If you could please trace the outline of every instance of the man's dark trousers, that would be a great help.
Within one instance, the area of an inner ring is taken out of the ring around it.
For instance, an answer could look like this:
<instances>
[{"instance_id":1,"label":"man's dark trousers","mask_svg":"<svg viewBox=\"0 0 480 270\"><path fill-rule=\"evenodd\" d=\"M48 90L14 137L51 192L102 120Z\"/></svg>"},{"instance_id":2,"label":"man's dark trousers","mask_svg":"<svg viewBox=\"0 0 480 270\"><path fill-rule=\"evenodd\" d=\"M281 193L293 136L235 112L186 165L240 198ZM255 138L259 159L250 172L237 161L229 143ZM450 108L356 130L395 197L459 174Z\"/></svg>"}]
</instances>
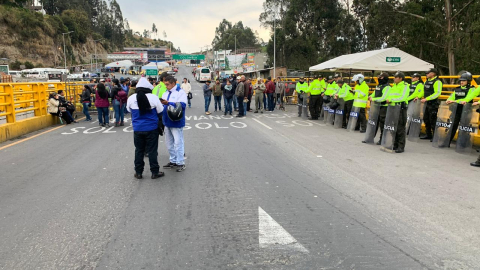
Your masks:
<instances>
[{"instance_id":1,"label":"man's dark trousers","mask_svg":"<svg viewBox=\"0 0 480 270\"><path fill-rule=\"evenodd\" d=\"M153 174L159 173L158 154L158 148L159 134L157 129L150 131L135 131L134 134L135 156L135 160L134 162L135 166L135 170L137 174L142 174L144 169L145 163L144 161L145 153L147 153L149 158L150 170Z\"/></svg>"},{"instance_id":2,"label":"man's dark trousers","mask_svg":"<svg viewBox=\"0 0 480 270\"><path fill-rule=\"evenodd\" d=\"M320 114L320 109L323 99L324 98L320 96L322 95L311 95L310 98L309 108L312 119L318 119Z\"/></svg>"},{"instance_id":3,"label":"man's dark trousers","mask_svg":"<svg viewBox=\"0 0 480 270\"><path fill-rule=\"evenodd\" d=\"M429 138L433 138L436 126L437 116L438 111L439 107L438 100L433 100L429 101L426 101L426 107L424 115L424 122L426 130L426 134Z\"/></svg>"},{"instance_id":4,"label":"man's dark trousers","mask_svg":"<svg viewBox=\"0 0 480 270\"><path fill-rule=\"evenodd\" d=\"M252 110L251 109L251 104L252 96L253 94L251 93L249 94L248 95L247 110L248 111Z\"/></svg>"},{"instance_id":5,"label":"man's dark trousers","mask_svg":"<svg viewBox=\"0 0 480 270\"><path fill-rule=\"evenodd\" d=\"M385 121L387 112L388 106L381 106L380 109L378 121L378 123L376 127L375 135L375 137L379 128L380 130L380 137L379 141L381 142L383 136L384 128Z\"/></svg>"},{"instance_id":6,"label":"man's dark trousers","mask_svg":"<svg viewBox=\"0 0 480 270\"><path fill-rule=\"evenodd\" d=\"M406 130L407 112L407 108L406 104L403 104L401 109L397 126L396 136L395 137L394 148L399 150L403 150L405 149L406 137Z\"/></svg>"},{"instance_id":7,"label":"man's dark trousers","mask_svg":"<svg viewBox=\"0 0 480 270\"><path fill-rule=\"evenodd\" d=\"M242 96L243 97L238 96L237 98L238 102L239 116L244 116L243 111L244 113L244 105L245 107L244 101L243 103L244 97Z\"/></svg>"},{"instance_id":8,"label":"man's dark trousers","mask_svg":"<svg viewBox=\"0 0 480 270\"><path fill-rule=\"evenodd\" d=\"M343 124L342 127L346 128L347 126L347 122L349 119L354 100L348 100L350 101L345 101L344 110L343 120Z\"/></svg>"}]
</instances>

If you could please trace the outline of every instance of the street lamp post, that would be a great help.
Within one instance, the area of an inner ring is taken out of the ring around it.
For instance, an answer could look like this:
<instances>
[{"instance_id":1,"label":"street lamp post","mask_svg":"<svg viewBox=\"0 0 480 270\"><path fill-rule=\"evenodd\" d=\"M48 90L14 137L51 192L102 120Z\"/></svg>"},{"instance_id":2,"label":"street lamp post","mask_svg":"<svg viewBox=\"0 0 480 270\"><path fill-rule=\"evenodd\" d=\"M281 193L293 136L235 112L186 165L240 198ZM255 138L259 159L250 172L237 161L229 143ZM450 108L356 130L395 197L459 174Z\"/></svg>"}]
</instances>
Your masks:
<instances>
[{"instance_id":1,"label":"street lamp post","mask_svg":"<svg viewBox=\"0 0 480 270\"><path fill-rule=\"evenodd\" d=\"M236 34L235 36L235 65L237 65L237 52L236 45L237 47L236 42L237 44L236 39Z\"/></svg>"},{"instance_id":2,"label":"street lamp post","mask_svg":"<svg viewBox=\"0 0 480 270\"><path fill-rule=\"evenodd\" d=\"M98 60L96 48L96 43L103 40L103 38L101 39L94 40L95 56L96 68L95 72L98 72Z\"/></svg>"},{"instance_id":3,"label":"street lamp post","mask_svg":"<svg viewBox=\"0 0 480 270\"><path fill-rule=\"evenodd\" d=\"M67 69L66 60L66 51L65 36L67 34L73 33L75 31L68 31L70 32L62 33L62 34L64 46L64 66L65 70Z\"/></svg>"}]
</instances>

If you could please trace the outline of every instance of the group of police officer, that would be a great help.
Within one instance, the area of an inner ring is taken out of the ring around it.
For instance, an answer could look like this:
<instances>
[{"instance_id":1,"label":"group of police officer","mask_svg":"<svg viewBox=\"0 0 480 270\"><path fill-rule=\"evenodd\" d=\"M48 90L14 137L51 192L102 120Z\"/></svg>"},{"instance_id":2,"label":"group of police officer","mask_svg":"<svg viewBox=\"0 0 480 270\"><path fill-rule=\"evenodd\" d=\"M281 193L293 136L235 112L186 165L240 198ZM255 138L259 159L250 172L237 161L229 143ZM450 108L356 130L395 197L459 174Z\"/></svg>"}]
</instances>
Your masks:
<instances>
[{"instance_id":1,"label":"group of police officer","mask_svg":"<svg viewBox=\"0 0 480 270\"><path fill-rule=\"evenodd\" d=\"M393 84L389 84L389 75L386 71L377 76L378 84L373 93L369 95L369 87L365 81L365 77L361 74L354 75L351 81L355 83L353 90L343 79L340 75L330 76L325 79L322 75L315 75L313 80L310 84L306 83L304 78L300 78L296 86L298 101L298 117L306 113L306 100L309 94L309 102L310 120L318 120L323 116L325 123L329 122L339 128L344 128L352 131L358 129L362 133L366 133L364 143L374 143L374 139L380 126L380 140L375 143L381 145L382 149L397 153L404 153L407 134L413 141L418 138L433 141L434 146L449 147L462 119L462 114L467 117L471 117L472 106L479 105L472 100L480 94L480 87L476 88L472 85L472 73L464 72L460 77L460 86L456 88L446 102L441 104L439 100L443 87L443 83L438 77L438 70L433 68L426 72L426 79L424 83L419 72L412 75L411 84L406 83L404 72L395 72ZM446 114L448 119L442 122L441 117L437 119L437 115L440 107L451 112ZM420 137L422 119L425 125L425 135ZM368 101L370 101L369 119L366 118L366 109ZM472 166L480 167L480 156L476 162L471 163ZM442 134L435 136L435 129L442 129ZM471 128L467 131L473 134L475 129ZM462 125L460 131L465 131Z\"/></svg>"}]
</instances>

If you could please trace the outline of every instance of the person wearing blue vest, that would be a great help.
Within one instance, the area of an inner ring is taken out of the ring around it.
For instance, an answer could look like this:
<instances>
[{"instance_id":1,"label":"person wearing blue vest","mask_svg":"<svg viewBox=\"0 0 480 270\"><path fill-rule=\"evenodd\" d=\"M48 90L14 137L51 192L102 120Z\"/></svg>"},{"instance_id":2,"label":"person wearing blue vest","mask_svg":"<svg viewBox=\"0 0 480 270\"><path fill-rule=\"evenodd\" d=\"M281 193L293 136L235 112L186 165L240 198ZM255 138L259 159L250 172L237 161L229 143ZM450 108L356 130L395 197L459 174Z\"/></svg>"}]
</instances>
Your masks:
<instances>
[{"instance_id":1,"label":"person wearing blue vest","mask_svg":"<svg viewBox=\"0 0 480 270\"><path fill-rule=\"evenodd\" d=\"M149 158L150 169L152 173L152 179L155 179L164 176L164 173L159 171L160 167L158 163L158 147L159 133L158 128L159 116L162 112L164 108L157 97L151 93L153 86L143 76L137 84L136 93L128 97L126 109L132 114L132 123L134 134L135 156L134 165L135 163L135 172L134 177L138 179L143 179L142 174L145 166L144 157L145 153L147 153Z\"/></svg>"},{"instance_id":2,"label":"person wearing blue vest","mask_svg":"<svg viewBox=\"0 0 480 270\"><path fill-rule=\"evenodd\" d=\"M166 144L170 157L170 162L162 168L168 169L177 168L176 172L183 172L186 168L184 158L184 142L183 129L185 126L185 111L187 104L187 95L185 91L176 85L176 79L172 76L167 76L164 82L167 90L163 95L160 101L164 105L162 117L165 128L165 138ZM172 121L169 117L167 113L169 106L176 106L177 102L181 104L183 112L181 120L176 121Z\"/></svg>"}]
</instances>

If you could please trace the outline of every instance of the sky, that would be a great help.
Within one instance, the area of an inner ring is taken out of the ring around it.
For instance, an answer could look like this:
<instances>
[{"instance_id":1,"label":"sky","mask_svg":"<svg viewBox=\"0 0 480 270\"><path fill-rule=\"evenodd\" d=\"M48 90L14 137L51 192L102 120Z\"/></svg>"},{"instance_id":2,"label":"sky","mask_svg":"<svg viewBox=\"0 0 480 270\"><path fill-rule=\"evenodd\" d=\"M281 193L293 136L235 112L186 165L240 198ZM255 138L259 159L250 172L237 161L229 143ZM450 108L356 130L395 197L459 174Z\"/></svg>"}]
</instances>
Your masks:
<instances>
[{"instance_id":1,"label":"sky","mask_svg":"<svg viewBox=\"0 0 480 270\"><path fill-rule=\"evenodd\" d=\"M164 39L162 34L164 30L167 35L166 40L172 41L175 47L180 47L183 53L191 53L200 51L200 47L210 46L215 34L215 29L224 18L233 23L241 20L244 26L248 26L254 31L258 31L259 37L268 42L270 30L264 28L260 26L259 18L260 14L263 10L263 0L135 0L116 0L120 5L124 18L128 19L130 28L141 33L146 29L151 29L154 22L158 30L158 38ZM155 38L154 34L151 38Z\"/></svg>"}]
</instances>

